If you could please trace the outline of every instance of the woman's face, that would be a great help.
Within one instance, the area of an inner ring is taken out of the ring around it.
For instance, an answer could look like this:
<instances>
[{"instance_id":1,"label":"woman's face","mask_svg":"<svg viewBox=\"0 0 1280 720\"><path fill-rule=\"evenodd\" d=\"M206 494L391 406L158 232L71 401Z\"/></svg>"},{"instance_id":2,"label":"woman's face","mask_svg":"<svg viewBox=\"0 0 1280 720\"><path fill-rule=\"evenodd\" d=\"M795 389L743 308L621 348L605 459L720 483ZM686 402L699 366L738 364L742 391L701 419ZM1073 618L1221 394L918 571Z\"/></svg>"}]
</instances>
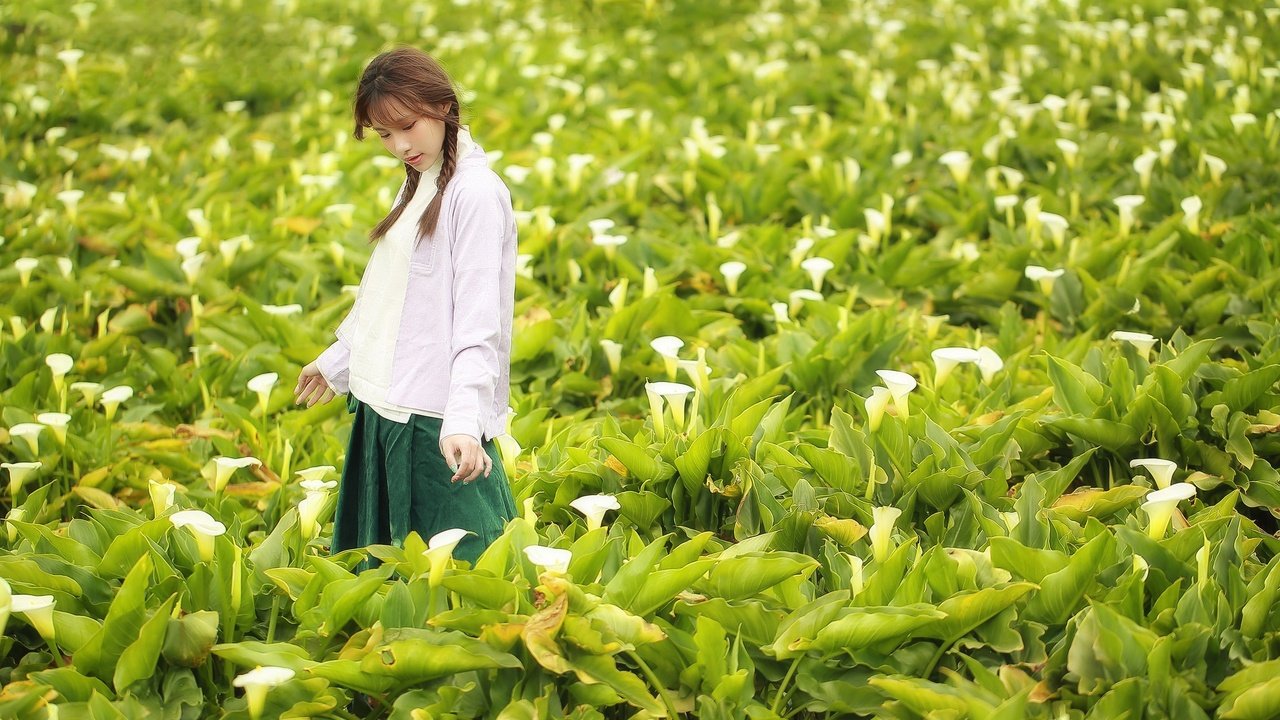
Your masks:
<instances>
[{"instance_id":1,"label":"woman's face","mask_svg":"<svg viewBox=\"0 0 1280 720\"><path fill-rule=\"evenodd\" d=\"M417 113L393 102L382 115L390 119L374 122L371 127L379 136L384 146L391 154L420 172L430 168L439 156L442 148L445 132L444 122ZM443 115L449 106L447 102L437 107Z\"/></svg>"}]
</instances>

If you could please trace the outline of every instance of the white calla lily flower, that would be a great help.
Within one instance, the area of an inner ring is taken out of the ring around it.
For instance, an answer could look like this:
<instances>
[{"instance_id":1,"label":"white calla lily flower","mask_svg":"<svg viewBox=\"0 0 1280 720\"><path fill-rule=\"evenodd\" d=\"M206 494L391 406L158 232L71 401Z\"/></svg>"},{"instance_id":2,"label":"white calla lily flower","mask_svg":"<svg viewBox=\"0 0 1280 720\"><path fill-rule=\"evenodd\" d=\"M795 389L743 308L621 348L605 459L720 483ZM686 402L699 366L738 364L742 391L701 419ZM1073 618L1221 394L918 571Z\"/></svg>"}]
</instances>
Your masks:
<instances>
[{"instance_id":1,"label":"white calla lily flower","mask_svg":"<svg viewBox=\"0 0 1280 720\"><path fill-rule=\"evenodd\" d=\"M873 524L869 531L869 535L873 550L873 557L877 563L883 563L888 557L892 549L892 534L893 528L902 511L895 507L874 507L873 511Z\"/></svg>"},{"instance_id":2,"label":"white calla lily flower","mask_svg":"<svg viewBox=\"0 0 1280 720\"><path fill-rule=\"evenodd\" d=\"M318 481L322 480L330 474L336 471L335 465L322 465L320 466L313 466L295 471L294 475L301 478L303 482L303 486L307 487L305 483L308 481Z\"/></svg>"},{"instance_id":3,"label":"white calla lily flower","mask_svg":"<svg viewBox=\"0 0 1280 720\"><path fill-rule=\"evenodd\" d=\"M226 533L226 526L215 519L207 512L200 510L182 510L172 514L168 517L175 528L187 528L193 535L197 543L202 562L208 563L213 560L215 538Z\"/></svg>"},{"instance_id":4,"label":"white calla lily flower","mask_svg":"<svg viewBox=\"0 0 1280 720\"><path fill-rule=\"evenodd\" d=\"M103 384L89 381L79 381L70 384L69 389L76 392L80 392L87 406L92 406L95 402L99 393L103 391Z\"/></svg>"},{"instance_id":5,"label":"white calla lily flower","mask_svg":"<svg viewBox=\"0 0 1280 720\"><path fill-rule=\"evenodd\" d=\"M277 687L291 680L295 675L295 671L289 668L273 666L259 666L252 670L237 676L233 681L233 685L244 689L246 701L251 718L258 720L263 712L267 695L270 689Z\"/></svg>"},{"instance_id":6,"label":"white calla lily flower","mask_svg":"<svg viewBox=\"0 0 1280 720\"><path fill-rule=\"evenodd\" d=\"M164 514L171 507L172 507L177 488L175 484L168 482L157 482L154 480L149 480L149 494L151 499L153 511L153 517L157 518Z\"/></svg>"},{"instance_id":7,"label":"white calla lily flower","mask_svg":"<svg viewBox=\"0 0 1280 720\"><path fill-rule=\"evenodd\" d=\"M43 466L43 462L37 461L30 462L0 463L0 467L8 471L9 477L8 489L10 498L16 503L16 499L18 491L28 478Z\"/></svg>"},{"instance_id":8,"label":"white calla lily flower","mask_svg":"<svg viewBox=\"0 0 1280 720\"><path fill-rule=\"evenodd\" d=\"M424 553L430 561L429 582L429 587L437 587L442 583L444 571L448 564L456 547L466 535L475 533L459 528L454 528L443 531L432 536L428 541L428 548Z\"/></svg>"},{"instance_id":9,"label":"white calla lily flower","mask_svg":"<svg viewBox=\"0 0 1280 720\"><path fill-rule=\"evenodd\" d=\"M269 372L257 375L250 379L247 384L248 389L258 394L260 412L265 416L271 392L273 388L277 383L279 379L278 373L274 372Z\"/></svg>"},{"instance_id":10,"label":"white calla lily flower","mask_svg":"<svg viewBox=\"0 0 1280 720\"><path fill-rule=\"evenodd\" d=\"M1113 201L1119 210L1120 216L1120 236L1125 238L1136 223L1135 212L1136 208L1145 203L1145 197L1141 195L1124 195L1115 198Z\"/></svg>"},{"instance_id":11,"label":"white calla lily flower","mask_svg":"<svg viewBox=\"0 0 1280 720\"><path fill-rule=\"evenodd\" d=\"M1128 331L1115 331L1110 334L1110 339L1122 342L1126 342L1134 346L1144 358L1148 358L1152 349L1157 342L1157 338L1147 333Z\"/></svg>"},{"instance_id":12,"label":"white calla lily flower","mask_svg":"<svg viewBox=\"0 0 1280 720\"><path fill-rule=\"evenodd\" d=\"M825 275L834 268L834 264L831 260L818 256L807 258L801 262L801 266L809 275L813 288L815 292L821 291Z\"/></svg>"},{"instance_id":13,"label":"white calla lily flower","mask_svg":"<svg viewBox=\"0 0 1280 720\"><path fill-rule=\"evenodd\" d=\"M1197 196L1193 195L1185 198L1179 203L1184 215L1183 223L1190 232L1197 234L1200 232L1199 225L1200 214L1203 208L1203 201Z\"/></svg>"},{"instance_id":14,"label":"white calla lily flower","mask_svg":"<svg viewBox=\"0 0 1280 720\"><path fill-rule=\"evenodd\" d=\"M106 419L112 420L119 405L133 397L134 393L133 388L127 385L119 385L111 388L103 392L99 398L104 408Z\"/></svg>"},{"instance_id":15,"label":"white calla lily flower","mask_svg":"<svg viewBox=\"0 0 1280 720\"><path fill-rule=\"evenodd\" d=\"M1140 458L1132 460L1129 464L1131 468L1142 467L1148 471L1155 482L1157 489L1165 489L1171 486L1173 476L1178 466L1174 461L1156 458Z\"/></svg>"},{"instance_id":16,"label":"white calla lily flower","mask_svg":"<svg viewBox=\"0 0 1280 720\"><path fill-rule=\"evenodd\" d=\"M216 493L220 493L225 487L236 470L242 468L262 465L261 461L254 457L250 456L235 458L220 456L214 458L215 472L212 483L211 490Z\"/></svg>"},{"instance_id":17,"label":"white calla lily flower","mask_svg":"<svg viewBox=\"0 0 1280 720\"><path fill-rule=\"evenodd\" d=\"M611 374L618 375L621 361L622 345L615 341L608 339L601 339L599 343L605 355Z\"/></svg>"},{"instance_id":18,"label":"white calla lily flower","mask_svg":"<svg viewBox=\"0 0 1280 720\"><path fill-rule=\"evenodd\" d=\"M304 542L309 542L315 536L319 529L317 520L322 509L330 494L327 490L320 489L306 491L304 498L298 503L299 530Z\"/></svg>"},{"instance_id":19,"label":"white calla lily flower","mask_svg":"<svg viewBox=\"0 0 1280 720\"><path fill-rule=\"evenodd\" d=\"M673 336L660 336L650 341L650 347L663 358L665 370L669 379L674 380L678 367L678 353L685 343L680 338Z\"/></svg>"},{"instance_id":20,"label":"white calla lily flower","mask_svg":"<svg viewBox=\"0 0 1280 720\"><path fill-rule=\"evenodd\" d=\"M38 267L39 261L37 258L25 257L17 259L14 263L14 267L18 270L20 283L21 287L28 287L32 273Z\"/></svg>"},{"instance_id":21,"label":"white calla lily flower","mask_svg":"<svg viewBox=\"0 0 1280 720\"><path fill-rule=\"evenodd\" d=\"M744 273L747 268L745 263L738 261L728 261L719 265L719 270L725 279L727 289L730 295L736 295L738 290L738 283L740 276Z\"/></svg>"},{"instance_id":22,"label":"white calla lily flower","mask_svg":"<svg viewBox=\"0 0 1280 720\"><path fill-rule=\"evenodd\" d=\"M554 548L538 545L525 546L523 551L526 556L533 564L543 568L548 574L561 575L565 574L572 559L572 554L570 550Z\"/></svg>"},{"instance_id":23,"label":"white calla lily flower","mask_svg":"<svg viewBox=\"0 0 1280 720\"><path fill-rule=\"evenodd\" d=\"M986 347L978 348L978 356L977 365L982 376L983 382L989 385L997 372L1004 368L1003 359L993 350Z\"/></svg>"},{"instance_id":24,"label":"white calla lily flower","mask_svg":"<svg viewBox=\"0 0 1280 720\"><path fill-rule=\"evenodd\" d=\"M53 613L56 601L54 597L49 595L12 594L10 600L10 612L23 615L29 624L36 629L40 636L52 645L56 638L56 629L53 622Z\"/></svg>"},{"instance_id":25,"label":"white calla lily flower","mask_svg":"<svg viewBox=\"0 0 1280 720\"><path fill-rule=\"evenodd\" d=\"M902 418L909 418L909 410L908 397L910 392L916 388L917 382L914 377L904 372L882 369L875 372L886 385L893 398L895 407Z\"/></svg>"},{"instance_id":26,"label":"white calla lily flower","mask_svg":"<svg viewBox=\"0 0 1280 720\"><path fill-rule=\"evenodd\" d=\"M39 437L46 426L40 423L19 423L9 428L9 434L11 438L18 438L24 442L34 456L39 456Z\"/></svg>"},{"instance_id":27,"label":"white calla lily flower","mask_svg":"<svg viewBox=\"0 0 1280 720\"><path fill-rule=\"evenodd\" d=\"M615 496L598 494L579 497L569 503L571 507L583 514L586 518L588 531L594 530L602 526L603 516L610 510L620 510L620 505Z\"/></svg>"},{"instance_id":28,"label":"white calla lily flower","mask_svg":"<svg viewBox=\"0 0 1280 720\"><path fill-rule=\"evenodd\" d=\"M1028 265L1024 270L1025 277L1037 283L1042 291L1045 295L1050 295L1055 281L1065 273L1065 270L1061 268L1051 270L1038 265Z\"/></svg>"},{"instance_id":29,"label":"white calla lily flower","mask_svg":"<svg viewBox=\"0 0 1280 720\"><path fill-rule=\"evenodd\" d=\"M69 414L53 412L37 414L37 421L42 424L50 428L53 432L57 441L61 445L65 445L67 436L67 427L72 418Z\"/></svg>"},{"instance_id":30,"label":"white calla lily flower","mask_svg":"<svg viewBox=\"0 0 1280 720\"><path fill-rule=\"evenodd\" d=\"M935 367L934 385L935 389L942 385L957 365L964 363L977 363L980 357L978 352L970 348L958 347L945 347L933 350L931 354Z\"/></svg>"},{"instance_id":31,"label":"white calla lily flower","mask_svg":"<svg viewBox=\"0 0 1280 720\"><path fill-rule=\"evenodd\" d=\"M961 150L955 150L944 153L939 159L939 162L945 166L950 172L957 185L964 186L967 182L972 164L972 158L968 152Z\"/></svg>"},{"instance_id":32,"label":"white calla lily flower","mask_svg":"<svg viewBox=\"0 0 1280 720\"><path fill-rule=\"evenodd\" d=\"M657 436L660 440L665 434L665 427L663 407L663 399L671 408L673 417L678 431L683 431L685 423L685 402L687 397L695 391L693 387L682 383L672 382L646 382L645 387Z\"/></svg>"},{"instance_id":33,"label":"white calla lily flower","mask_svg":"<svg viewBox=\"0 0 1280 720\"><path fill-rule=\"evenodd\" d=\"M1163 537L1179 502L1190 499L1196 495L1196 487L1188 483L1175 483L1166 488L1149 493L1141 507L1147 514L1149 519L1148 530L1149 537L1158 540Z\"/></svg>"},{"instance_id":34,"label":"white calla lily flower","mask_svg":"<svg viewBox=\"0 0 1280 720\"><path fill-rule=\"evenodd\" d=\"M877 431L882 421L884 412L887 405L892 400L892 395L888 389L877 385L872 391L872 395L867 398L864 403L868 418L868 429L872 432Z\"/></svg>"}]
</instances>

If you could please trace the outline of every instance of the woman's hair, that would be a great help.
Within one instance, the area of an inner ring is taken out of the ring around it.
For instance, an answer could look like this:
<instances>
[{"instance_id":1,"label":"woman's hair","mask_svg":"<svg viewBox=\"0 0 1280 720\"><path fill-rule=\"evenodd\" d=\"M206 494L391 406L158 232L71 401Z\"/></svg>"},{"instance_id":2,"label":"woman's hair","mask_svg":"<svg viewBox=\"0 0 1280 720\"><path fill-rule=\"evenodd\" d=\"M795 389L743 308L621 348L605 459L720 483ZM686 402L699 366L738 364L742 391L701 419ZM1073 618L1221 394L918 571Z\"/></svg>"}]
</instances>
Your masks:
<instances>
[{"instance_id":1,"label":"woman's hair","mask_svg":"<svg viewBox=\"0 0 1280 720\"><path fill-rule=\"evenodd\" d=\"M444 121L445 133L442 149L443 161L436 182L436 194L418 222L418 237L434 234L441 210L444 191L456 169L456 138L460 126L458 98L450 78L438 62L422 51L411 47L404 47L378 54L366 67L359 81L354 100L355 139L363 141L365 128L377 125L390 128L404 111ZM421 175L405 162L406 187L401 199L385 218L369 232L370 242L380 239L399 218L415 192ZM441 116L438 107L449 102L449 111Z\"/></svg>"}]
</instances>

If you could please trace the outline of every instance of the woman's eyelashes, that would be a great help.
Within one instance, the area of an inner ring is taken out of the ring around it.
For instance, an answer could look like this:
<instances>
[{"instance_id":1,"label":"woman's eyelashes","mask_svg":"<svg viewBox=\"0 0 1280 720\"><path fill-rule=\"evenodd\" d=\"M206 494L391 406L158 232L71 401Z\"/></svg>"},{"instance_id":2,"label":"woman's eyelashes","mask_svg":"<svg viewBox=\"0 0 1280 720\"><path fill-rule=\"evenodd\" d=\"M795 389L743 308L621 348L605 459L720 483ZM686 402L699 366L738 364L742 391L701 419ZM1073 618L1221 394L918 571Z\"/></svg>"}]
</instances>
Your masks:
<instances>
[{"instance_id":1,"label":"woman's eyelashes","mask_svg":"<svg viewBox=\"0 0 1280 720\"><path fill-rule=\"evenodd\" d=\"M416 124L416 120L407 125L401 130L407 131L411 130ZM385 140L390 138L390 134L383 134L379 133L380 137Z\"/></svg>"}]
</instances>

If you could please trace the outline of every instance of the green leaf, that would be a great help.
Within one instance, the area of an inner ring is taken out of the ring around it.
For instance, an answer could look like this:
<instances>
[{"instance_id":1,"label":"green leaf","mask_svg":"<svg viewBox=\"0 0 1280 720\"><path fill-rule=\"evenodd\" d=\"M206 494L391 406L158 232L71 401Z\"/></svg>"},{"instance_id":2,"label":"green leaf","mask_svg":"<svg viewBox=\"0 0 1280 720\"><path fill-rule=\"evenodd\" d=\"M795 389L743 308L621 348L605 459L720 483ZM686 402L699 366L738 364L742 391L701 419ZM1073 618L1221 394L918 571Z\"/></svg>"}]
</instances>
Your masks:
<instances>
[{"instance_id":1,"label":"green leaf","mask_svg":"<svg viewBox=\"0 0 1280 720\"><path fill-rule=\"evenodd\" d=\"M178 594L174 594L152 613L151 617L144 622L136 639L122 652L113 676L113 684L117 692L121 693L133 682L151 677L157 671L157 662L161 654L172 609L178 599Z\"/></svg>"},{"instance_id":2,"label":"green leaf","mask_svg":"<svg viewBox=\"0 0 1280 720\"><path fill-rule=\"evenodd\" d=\"M1058 625L1078 611L1085 595L1094 585L1102 568L1110 563L1114 551L1115 539L1108 531L1096 536L1071 555L1066 568L1045 576L1040 581L1040 590L1027 606L1025 616L1030 619Z\"/></svg>"},{"instance_id":3,"label":"green leaf","mask_svg":"<svg viewBox=\"0 0 1280 720\"><path fill-rule=\"evenodd\" d=\"M1095 378L1079 367L1065 360L1052 355L1046 355L1049 376L1054 388L1054 398L1059 407L1071 414L1082 415L1088 418L1093 417L1104 400L1106 395L1105 387Z\"/></svg>"},{"instance_id":4,"label":"green leaf","mask_svg":"<svg viewBox=\"0 0 1280 720\"><path fill-rule=\"evenodd\" d=\"M771 552L767 554L755 554L724 559L715 563L710 572L706 585L710 594L730 600L740 600L749 598L793 576L807 577L820 565L815 559L796 553Z\"/></svg>"},{"instance_id":5,"label":"green leaf","mask_svg":"<svg viewBox=\"0 0 1280 720\"><path fill-rule=\"evenodd\" d=\"M306 650L293 644L280 642L270 643L246 640L235 643L223 643L212 646L212 653L239 666L251 669L257 666L278 666L292 669L300 673L316 665Z\"/></svg>"},{"instance_id":6,"label":"green leaf","mask_svg":"<svg viewBox=\"0 0 1280 720\"><path fill-rule=\"evenodd\" d=\"M916 603L903 606L875 606L846 608L837 619L820 629L812 642L800 637L791 647L797 649L813 649L831 653L842 651L849 652L882 644L899 644L920 629L945 618L946 614L933 605L921 603Z\"/></svg>"}]
</instances>

